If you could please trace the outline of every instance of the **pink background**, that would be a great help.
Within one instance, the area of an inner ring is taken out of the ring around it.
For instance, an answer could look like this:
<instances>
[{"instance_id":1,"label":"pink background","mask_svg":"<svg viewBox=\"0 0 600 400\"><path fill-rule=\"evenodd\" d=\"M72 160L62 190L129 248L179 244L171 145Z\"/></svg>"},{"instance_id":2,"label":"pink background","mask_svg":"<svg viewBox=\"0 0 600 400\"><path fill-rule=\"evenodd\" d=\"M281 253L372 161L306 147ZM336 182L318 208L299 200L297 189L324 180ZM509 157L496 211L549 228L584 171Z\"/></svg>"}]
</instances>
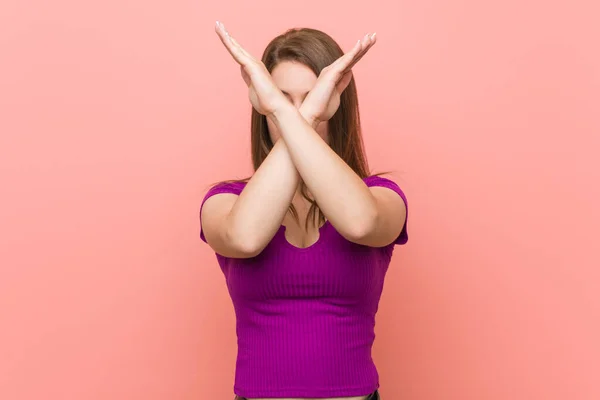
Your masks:
<instances>
[{"instance_id":1,"label":"pink background","mask_svg":"<svg viewBox=\"0 0 600 400\"><path fill-rule=\"evenodd\" d=\"M409 196L409 245L398 249L390 269L380 308L374 354L380 370L384 400L486 399L491 400L600 399L600 256L598 250L599 205L600 61L597 2L487 1L284 2L280 1L179 2L157 1L7 1L0 4L0 399L7 400L231 399L236 346L233 309L213 253L199 240L198 208L208 184L217 180L243 176L249 172L249 104L239 70L212 30L217 18L256 56L277 33L294 26L311 26L328 32L346 49L369 30L378 32L378 43L355 68L367 149L373 169L396 171L394 177Z\"/></svg>"}]
</instances>

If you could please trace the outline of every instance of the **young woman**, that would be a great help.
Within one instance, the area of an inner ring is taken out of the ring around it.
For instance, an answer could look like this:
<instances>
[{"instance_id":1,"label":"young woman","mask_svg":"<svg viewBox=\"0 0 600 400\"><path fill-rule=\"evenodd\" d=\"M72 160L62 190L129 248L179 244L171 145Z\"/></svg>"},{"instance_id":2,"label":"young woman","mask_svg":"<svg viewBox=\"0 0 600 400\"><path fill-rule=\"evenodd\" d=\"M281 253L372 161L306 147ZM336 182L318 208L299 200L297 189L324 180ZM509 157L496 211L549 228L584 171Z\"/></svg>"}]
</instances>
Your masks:
<instances>
[{"instance_id":1,"label":"young woman","mask_svg":"<svg viewBox=\"0 0 600 400\"><path fill-rule=\"evenodd\" d=\"M215 252L226 281L236 314L238 346L234 391L238 399L305 399L356 400L379 399L378 373L371 356L376 312L394 245L407 243L407 202L402 190L391 180L369 173L361 139L357 95L351 68L375 43L375 34L365 35L346 55L331 37L315 29L292 29L274 39L265 50L261 61L254 58L217 21L216 32L231 56L240 64L242 77L248 86L252 110L252 155L255 171L249 179L218 183L208 191L200 208L200 236Z\"/></svg>"}]
</instances>

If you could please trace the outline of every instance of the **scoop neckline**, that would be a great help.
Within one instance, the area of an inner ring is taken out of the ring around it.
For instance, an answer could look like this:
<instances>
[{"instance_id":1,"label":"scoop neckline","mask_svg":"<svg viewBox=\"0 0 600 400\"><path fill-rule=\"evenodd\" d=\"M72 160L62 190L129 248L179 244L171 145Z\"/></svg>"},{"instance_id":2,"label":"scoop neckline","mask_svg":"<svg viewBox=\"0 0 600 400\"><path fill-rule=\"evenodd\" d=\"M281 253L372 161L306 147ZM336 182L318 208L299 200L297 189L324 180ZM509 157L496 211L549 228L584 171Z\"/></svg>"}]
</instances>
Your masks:
<instances>
[{"instance_id":1,"label":"scoop neckline","mask_svg":"<svg viewBox=\"0 0 600 400\"><path fill-rule=\"evenodd\" d=\"M324 224L319 227L319 236L315 242L307 247L298 247L288 241L285 235L287 228L285 225L280 225L279 230L280 235L283 242L286 247L290 248L295 251L299 252L303 252L310 251L320 246L324 239L324 235L326 228L331 223L327 219Z\"/></svg>"}]
</instances>

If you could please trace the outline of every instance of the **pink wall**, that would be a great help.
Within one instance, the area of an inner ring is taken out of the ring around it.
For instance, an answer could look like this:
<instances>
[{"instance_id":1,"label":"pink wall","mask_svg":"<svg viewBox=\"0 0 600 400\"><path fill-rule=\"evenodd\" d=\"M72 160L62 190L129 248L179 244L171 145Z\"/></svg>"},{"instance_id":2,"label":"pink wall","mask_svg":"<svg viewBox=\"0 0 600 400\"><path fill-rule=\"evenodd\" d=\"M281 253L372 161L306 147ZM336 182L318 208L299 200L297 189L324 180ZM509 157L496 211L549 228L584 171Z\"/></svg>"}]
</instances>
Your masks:
<instances>
[{"instance_id":1,"label":"pink wall","mask_svg":"<svg viewBox=\"0 0 600 400\"><path fill-rule=\"evenodd\" d=\"M257 56L272 36L291 26L313 26L331 33L345 49L366 31L378 31L378 43L355 69L367 146L373 168L393 171L410 198L410 244L398 250L389 273L378 320L375 356L381 372L382 394L386 400L484 399L489 400L600 399L600 283L598 243L599 211L600 56L596 21L600 8L592 2L497 1L341 2L306 1L296 7L291 2L237 1L223 3L122 1L3 1L0 7L0 377L1 400L134 400L231 398L235 345L233 310L213 254L198 238L198 205L208 183L245 174L249 171L249 104L239 70L212 31L218 18Z\"/></svg>"}]
</instances>

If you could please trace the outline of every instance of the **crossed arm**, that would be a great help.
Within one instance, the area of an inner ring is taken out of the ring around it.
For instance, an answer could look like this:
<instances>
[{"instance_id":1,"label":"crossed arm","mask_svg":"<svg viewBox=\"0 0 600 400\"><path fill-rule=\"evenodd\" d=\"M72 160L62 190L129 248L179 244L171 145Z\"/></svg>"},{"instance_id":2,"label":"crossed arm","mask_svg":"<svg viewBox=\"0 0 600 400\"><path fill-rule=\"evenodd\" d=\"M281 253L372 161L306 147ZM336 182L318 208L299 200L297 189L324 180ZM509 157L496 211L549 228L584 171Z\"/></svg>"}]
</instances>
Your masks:
<instances>
[{"instance_id":1,"label":"crossed arm","mask_svg":"<svg viewBox=\"0 0 600 400\"><path fill-rule=\"evenodd\" d=\"M281 136L262 164L255 172L240 195L227 194L215 195L207 200L202 208L201 222L207 241L216 252L225 256L243 258L252 257L260 253L279 229L301 180L305 183L325 216L339 233L347 239L356 243L376 247L384 246L392 242L400 233L406 218L406 209L403 200L392 190L380 187L368 187L364 182L329 146L314 129L319 122L305 104L319 97L311 94L323 89L328 82L321 78L298 110L286 99L271 111L263 113L277 126ZM217 26L217 32L229 51L243 67L254 61L237 42ZM362 56L355 45L354 54L348 53L347 64L335 62L328 71L332 80L335 74L343 73L353 61ZM269 84L268 89L275 90L269 82L255 82L259 73L254 70L243 78L263 90ZM267 101L253 106L260 109ZM263 72L259 79L268 79Z\"/></svg>"}]
</instances>

